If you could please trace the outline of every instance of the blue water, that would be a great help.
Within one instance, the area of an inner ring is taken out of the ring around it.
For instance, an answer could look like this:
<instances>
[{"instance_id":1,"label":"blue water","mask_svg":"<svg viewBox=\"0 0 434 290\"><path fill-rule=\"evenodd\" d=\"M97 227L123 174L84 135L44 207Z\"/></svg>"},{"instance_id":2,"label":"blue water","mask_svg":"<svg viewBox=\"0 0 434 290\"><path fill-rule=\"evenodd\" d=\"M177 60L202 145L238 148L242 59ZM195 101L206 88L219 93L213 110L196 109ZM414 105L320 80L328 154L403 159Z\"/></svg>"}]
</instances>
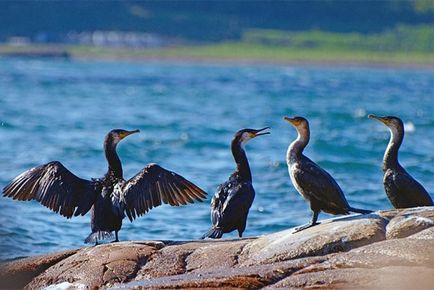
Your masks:
<instances>
[{"instance_id":1,"label":"blue water","mask_svg":"<svg viewBox=\"0 0 434 290\"><path fill-rule=\"evenodd\" d=\"M31 167L57 159L81 178L101 177L107 168L102 149L102 142L106 133L113 128L140 129L142 133L128 137L118 146L126 178L131 177L148 163L155 162L184 176L212 194L219 183L225 181L235 167L228 145L234 133L239 128L272 126L272 134L252 140L246 147L252 169L256 197L250 212L245 236L261 235L306 223L310 218L309 207L296 192L290 183L284 158L288 144L297 136L295 130L281 118L285 115L301 115L310 119L312 135L306 154L335 176L352 206L377 210L391 207L383 191L382 183L381 160L390 133L380 123L367 119L367 113L399 115L406 122L407 133L400 154L401 163L433 194L434 187L434 70L325 67L191 64L187 63L125 62L0 59L0 187L4 186L15 176ZM0 259L39 254L62 249L80 247L90 231L88 216L67 220L35 202L20 202L0 197ZM155 209L132 223L126 220L120 233L120 240L155 239L185 240L199 238L209 227L209 198L206 202L177 208L166 205ZM237 237L235 232L225 237Z\"/></svg>"}]
</instances>

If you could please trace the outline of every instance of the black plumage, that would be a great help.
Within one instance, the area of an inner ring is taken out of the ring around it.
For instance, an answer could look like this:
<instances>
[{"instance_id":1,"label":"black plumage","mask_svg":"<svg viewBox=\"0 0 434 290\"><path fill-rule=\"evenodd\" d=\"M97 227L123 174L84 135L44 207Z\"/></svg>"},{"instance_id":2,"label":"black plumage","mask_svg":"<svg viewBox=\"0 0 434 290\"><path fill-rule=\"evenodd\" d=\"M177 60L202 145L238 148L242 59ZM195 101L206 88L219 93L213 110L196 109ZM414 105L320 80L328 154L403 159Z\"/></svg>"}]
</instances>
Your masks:
<instances>
[{"instance_id":1,"label":"black plumage","mask_svg":"<svg viewBox=\"0 0 434 290\"><path fill-rule=\"evenodd\" d=\"M191 203L195 200L200 201L206 197L206 193L198 187L181 176L165 169L156 164L149 164L135 176L127 181L123 177L122 165L116 150L117 145L124 137L140 131L129 131L118 129L109 132L106 136L104 143L105 156L108 162L108 170L104 177L99 179L85 180L76 176L67 169L58 160L28 170L18 176L8 185L3 190L3 195L18 200L37 200L43 205L68 218L85 214L91 209L91 228L92 232L84 241L88 243L108 238L115 232L115 241L118 241L118 233L121 228L123 219L126 215L131 221L163 203L167 203L173 206L177 206Z\"/></svg>"},{"instance_id":2,"label":"black plumage","mask_svg":"<svg viewBox=\"0 0 434 290\"><path fill-rule=\"evenodd\" d=\"M352 212L362 213L363 214L370 213L371 211L351 207L348 203L341 188L331 175L303 154L303 150L308 144L310 137L309 123L304 117L296 117L292 118L286 117L284 118L297 129L298 135L297 139L291 143L288 149L286 158L290 177L293 184L297 191L302 195L304 199L310 202L310 206L313 214L311 223L305 226L300 227L295 230L299 231L311 227L317 224L318 215L322 211L335 215L341 214L346 215Z\"/></svg>"},{"instance_id":3,"label":"black plumage","mask_svg":"<svg viewBox=\"0 0 434 290\"><path fill-rule=\"evenodd\" d=\"M369 115L368 117L379 121L386 125L390 130L391 133L390 140L385 152L383 162L383 170L384 174L383 181L385 191L390 201L395 208L405 208L421 206L434 206L433 201L428 193L423 186L410 175L400 164L398 160L398 152L404 137L404 127L402 121L398 117L392 116L381 116Z\"/></svg>"},{"instance_id":4,"label":"black plumage","mask_svg":"<svg viewBox=\"0 0 434 290\"><path fill-rule=\"evenodd\" d=\"M255 196L255 192L252 183L252 177L249 165L245 151L243 147L246 142L251 139L261 135L269 134L269 132L262 132L269 127L257 130L253 129L244 129L237 132L234 137L231 144L231 150L237 166L235 171L229 178L229 180L219 186L214 195L211 204L211 214L212 228L201 238L221 238L224 233L228 233L237 230L240 238L245 230L248 213Z\"/></svg>"}]
</instances>

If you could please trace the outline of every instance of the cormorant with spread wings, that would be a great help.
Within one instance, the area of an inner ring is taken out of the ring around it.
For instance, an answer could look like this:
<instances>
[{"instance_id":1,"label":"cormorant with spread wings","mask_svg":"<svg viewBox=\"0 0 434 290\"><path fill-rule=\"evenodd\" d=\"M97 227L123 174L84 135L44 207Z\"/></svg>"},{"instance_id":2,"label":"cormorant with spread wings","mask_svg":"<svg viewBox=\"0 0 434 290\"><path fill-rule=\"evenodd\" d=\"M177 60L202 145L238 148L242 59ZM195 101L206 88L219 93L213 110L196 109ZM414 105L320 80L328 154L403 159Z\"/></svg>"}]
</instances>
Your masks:
<instances>
[{"instance_id":1,"label":"cormorant with spread wings","mask_svg":"<svg viewBox=\"0 0 434 290\"><path fill-rule=\"evenodd\" d=\"M116 151L117 144L128 135L139 132L139 130L129 131L120 129L116 129L109 132L105 137L104 146L105 155L108 162L108 170L103 178L87 180L78 177L72 173L57 160L28 170L19 175L8 185L3 190L3 195L18 200L37 200L43 205L68 218L85 214L91 209L91 228L92 232L85 240L86 244L109 238L115 231L115 241L119 241L118 233L121 228L123 218L127 215L131 222L137 217L164 203L176 206L192 203L196 200L201 201L206 197L206 193L201 189L181 176L165 169L156 164L149 164L132 178L127 181L123 178L122 164Z\"/></svg>"}]
</instances>

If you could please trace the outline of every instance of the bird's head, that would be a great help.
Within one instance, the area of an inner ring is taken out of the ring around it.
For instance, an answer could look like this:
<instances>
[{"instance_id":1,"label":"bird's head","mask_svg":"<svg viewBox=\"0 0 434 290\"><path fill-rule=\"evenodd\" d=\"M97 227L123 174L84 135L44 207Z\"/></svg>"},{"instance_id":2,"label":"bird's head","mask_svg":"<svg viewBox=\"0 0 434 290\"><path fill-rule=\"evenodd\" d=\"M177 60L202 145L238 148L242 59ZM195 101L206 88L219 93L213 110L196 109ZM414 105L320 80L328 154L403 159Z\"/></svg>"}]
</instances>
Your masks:
<instances>
[{"instance_id":1,"label":"bird's head","mask_svg":"<svg viewBox=\"0 0 434 290\"><path fill-rule=\"evenodd\" d=\"M394 131L399 131L403 130L403 123L401 119L397 117L393 116L377 116L369 113L368 118L377 120L381 122Z\"/></svg>"},{"instance_id":2,"label":"bird's head","mask_svg":"<svg viewBox=\"0 0 434 290\"><path fill-rule=\"evenodd\" d=\"M121 140L130 135L136 133L141 132L138 130L139 129L130 131L122 129L114 129L109 132L106 137L106 140L111 140L111 141L114 145L118 144Z\"/></svg>"},{"instance_id":3,"label":"bird's head","mask_svg":"<svg viewBox=\"0 0 434 290\"><path fill-rule=\"evenodd\" d=\"M270 134L270 132L264 130L271 129L268 127L264 127L266 128L258 129L243 129L238 131L234 136L234 137L233 141L238 143L242 145L246 144L248 141L256 137L263 135Z\"/></svg>"},{"instance_id":4,"label":"bird's head","mask_svg":"<svg viewBox=\"0 0 434 290\"><path fill-rule=\"evenodd\" d=\"M292 125L299 131L305 131L309 129L309 124L307 120L303 117L297 116L293 117L289 117L285 116L284 119L285 120L289 122Z\"/></svg>"}]
</instances>

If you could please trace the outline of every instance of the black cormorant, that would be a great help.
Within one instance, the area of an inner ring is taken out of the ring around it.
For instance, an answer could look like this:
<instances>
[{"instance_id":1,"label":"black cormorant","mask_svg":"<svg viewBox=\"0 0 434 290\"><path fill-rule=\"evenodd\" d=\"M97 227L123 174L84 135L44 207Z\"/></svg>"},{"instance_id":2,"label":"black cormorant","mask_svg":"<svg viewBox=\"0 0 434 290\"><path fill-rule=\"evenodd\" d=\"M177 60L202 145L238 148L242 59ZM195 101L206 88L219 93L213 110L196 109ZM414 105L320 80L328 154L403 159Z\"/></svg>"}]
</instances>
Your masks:
<instances>
[{"instance_id":1,"label":"black cormorant","mask_svg":"<svg viewBox=\"0 0 434 290\"><path fill-rule=\"evenodd\" d=\"M300 231L318 224L317 221L320 211L335 215L340 214L348 215L351 212L366 214L373 211L354 208L349 205L340 187L330 174L321 168L315 163L307 157L303 155L303 151L310 139L310 131L308 121L303 117L283 118L293 125L297 129L298 135L297 139L288 147L286 160L290 177L293 184L297 191L302 195L305 200L309 201L313 216L310 224L297 228L296 231Z\"/></svg>"},{"instance_id":2,"label":"black cormorant","mask_svg":"<svg viewBox=\"0 0 434 290\"><path fill-rule=\"evenodd\" d=\"M379 117L371 114L367 116L372 119L375 119L385 124L389 129L391 133L390 140L384 155L383 164L383 169L384 175L383 182L385 191L390 201L395 208L405 208L421 206L433 206L433 201L428 193L421 184L411 177L399 163L398 158L398 151L404 137L404 127L402 122L398 117L390 116Z\"/></svg>"},{"instance_id":3,"label":"black cormorant","mask_svg":"<svg viewBox=\"0 0 434 290\"><path fill-rule=\"evenodd\" d=\"M237 166L235 171L224 184L219 185L215 193L211 203L211 214L212 228L201 238L221 238L224 233L228 233L237 229L241 238L246 226L246 222L249 210L253 202L255 196L255 192L252 183L252 177L249 165L244 148L244 146L249 140L261 135L270 134L262 131L270 128L268 127L257 130L253 129L244 129L239 131L235 134L231 144L231 150Z\"/></svg>"},{"instance_id":4,"label":"black cormorant","mask_svg":"<svg viewBox=\"0 0 434 290\"><path fill-rule=\"evenodd\" d=\"M205 198L206 193L198 187L182 177L155 164L148 165L128 181L124 180L121 162L116 151L117 144L128 135L139 132L139 130L129 131L118 129L110 131L106 136L104 143L105 156L108 162L108 170L103 178L87 180L78 177L72 173L58 161L53 161L26 171L18 176L8 185L3 190L4 196L19 200L37 200L43 205L67 218L86 214L91 208L91 227L92 233L86 238L85 242L90 243L111 237L114 230L115 234L115 241L118 241L118 232L121 228L123 219L126 214L131 221L163 203L175 206L191 203L195 200L200 201Z\"/></svg>"}]
</instances>

